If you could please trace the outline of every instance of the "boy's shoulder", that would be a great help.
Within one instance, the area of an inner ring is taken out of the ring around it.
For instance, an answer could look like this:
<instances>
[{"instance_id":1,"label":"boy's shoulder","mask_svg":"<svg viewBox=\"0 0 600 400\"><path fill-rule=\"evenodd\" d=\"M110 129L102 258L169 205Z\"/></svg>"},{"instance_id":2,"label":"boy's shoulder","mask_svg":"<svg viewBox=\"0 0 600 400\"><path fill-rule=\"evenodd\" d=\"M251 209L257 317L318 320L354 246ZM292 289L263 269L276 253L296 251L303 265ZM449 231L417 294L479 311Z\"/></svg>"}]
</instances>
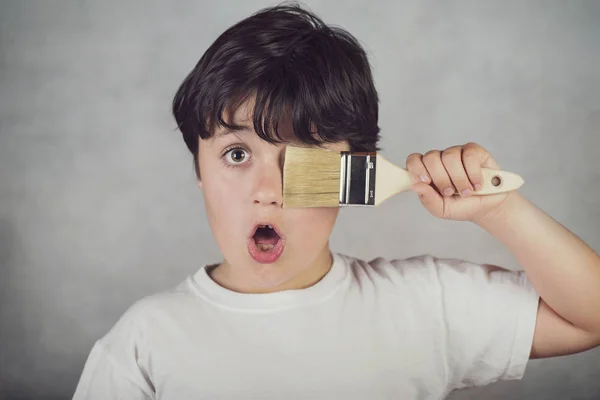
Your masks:
<instances>
[{"instance_id":1,"label":"boy's shoulder","mask_svg":"<svg viewBox=\"0 0 600 400\"><path fill-rule=\"evenodd\" d=\"M414 255L404 258L392 258L379 256L369 259L362 259L357 257L344 254L337 254L337 256L345 262L350 269L356 273L360 273L373 274L388 277L395 275L404 278L409 278L415 275L421 275L438 274L441 270L445 270L459 274L466 273L468 274L488 271L492 266L455 258L449 258L439 257L429 254Z\"/></svg>"},{"instance_id":2,"label":"boy's shoulder","mask_svg":"<svg viewBox=\"0 0 600 400\"><path fill-rule=\"evenodd\" d=\"M354 269L393 270L407 268L423 267L429 265L437 259L429 254L424 254L411 256L404 258L393 258L381 256L378 256L370 258L362 258L345 253L335 253L334 258L336 260L340 260L349 267Z\"/></svg>"},{"instance_id":3,"label":"boy's shoulder","mask_svg":"<svg viewBox=\"0 0 600 400\"><path fill-rule=\"evenodd\" d=\"M440 257L429 254L416 255L405 258L394 258L378 257L366 260L351 256L339 254L340 258L344 260L352 274L352 279L359 285L367 281L372 282L380 287L386 287L397 291L399 287L411 292L418 291L424 288L452 288L458 290L472 290L485 285L500 283L522 286L527 284L527 278L523 271L503 268L494 265L479 263L457 258Z\"/></svg>"},{"instance_id":4,"label":"boy's shoulder","mask_svg":"<svg viewBox=\"0 0 600 400\"><path fill-rule=\"evenodd\" d=\"M121 336L124 331L135 341L158 327L167 327L174 321L189 318L190 310L198 307L202 305L193 294L188 283L191 277L187 277L184 281L170 288L149 294L139 299L129 306L102 340L109 342L112 337Z\"/></svg>"}]
</instances>

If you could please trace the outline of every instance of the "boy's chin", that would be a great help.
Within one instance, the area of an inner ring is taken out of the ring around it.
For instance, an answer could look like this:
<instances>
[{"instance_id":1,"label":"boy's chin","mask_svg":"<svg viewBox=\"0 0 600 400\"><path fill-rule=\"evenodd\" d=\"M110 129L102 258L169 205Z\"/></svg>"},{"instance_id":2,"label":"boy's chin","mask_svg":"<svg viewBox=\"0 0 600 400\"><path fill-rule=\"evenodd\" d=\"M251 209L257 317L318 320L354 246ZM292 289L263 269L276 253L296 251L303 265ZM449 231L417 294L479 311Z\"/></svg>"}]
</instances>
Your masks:
<instances>
[{"instance_id":1,"label":"boy's chin","mask_svg":"<svg viewBox=\"0 0 600 400\"><path fill-rule=\"evenodd\" d=\"M288 247L274 262L266 263L257 262L251 254L250 248L242 252L237 251L233 254L225 254L226 261L221 265L225 267L220 273L216 272L219 276L219 282L222 286L234 288L232 290L248 293L267 293L288 290L304 289L313 285L324 277L329 270L332 261L328 246L326 244L322 251L308 255L306 251L298 253Z\"/></svg>"},{"instance_id":2,"label":"boy's chin","mask_svg":"<svg viewBox=\"0 0 600 400\"><path fill-rule=\"evenodd\" d=\"M283 256L275 262L268 264L264 264L256 263L251 257L249 268L252 273L255 277L254 281L261 287L257 288L262 292L273 292L285 290L295 290L308 288L322 279L327 274L332 264L325 259L323 263L319 262L310 262L307 260L299 260L295 257L293 262L288 261L291 258ZM319 261L319 256L315 258Z\"/></svg>"},{"instance_id":3,"label":"boy's chin","mask_svg":"<svg viewBox=\"0 0 600 400\"><path fill-rule=\"evenodd\" d=\"M285 239L279 239L276 243L269 245L265 246L257 243L253 240L249 239L247 243L247 250L248 254L253 261L258 264L263 265L267 265L276 264L280 260L283 255L285 248Z\"/></svg>"}]
</instances>

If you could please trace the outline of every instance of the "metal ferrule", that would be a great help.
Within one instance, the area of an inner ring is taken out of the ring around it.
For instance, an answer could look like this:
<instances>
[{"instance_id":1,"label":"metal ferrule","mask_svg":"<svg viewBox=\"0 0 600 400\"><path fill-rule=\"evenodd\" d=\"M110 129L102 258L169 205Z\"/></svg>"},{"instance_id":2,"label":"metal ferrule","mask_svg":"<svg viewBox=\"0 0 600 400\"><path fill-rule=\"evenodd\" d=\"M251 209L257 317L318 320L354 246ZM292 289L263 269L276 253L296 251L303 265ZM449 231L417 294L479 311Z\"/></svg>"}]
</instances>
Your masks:
<instances>
[{"instance_id":1,"label":"metal ferrule","mask_svg":"<svg viewBox=\"0 0 600 400\"><path fill-rule=\"evenodd\" d=\"M349 206L371 206L375 204L375 182L376 160L376 153L363 153L341 152L340 197L340 205Z\"/></svg>"}]
</instances>

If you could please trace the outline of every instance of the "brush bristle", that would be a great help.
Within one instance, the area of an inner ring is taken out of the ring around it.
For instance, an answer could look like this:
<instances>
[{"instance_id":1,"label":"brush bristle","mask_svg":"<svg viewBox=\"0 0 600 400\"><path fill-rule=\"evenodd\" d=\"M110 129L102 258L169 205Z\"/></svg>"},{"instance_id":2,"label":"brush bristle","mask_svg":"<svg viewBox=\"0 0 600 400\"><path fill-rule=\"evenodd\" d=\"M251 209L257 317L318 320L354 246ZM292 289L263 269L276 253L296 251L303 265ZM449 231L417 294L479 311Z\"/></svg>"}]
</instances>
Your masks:
<instances>
[{"instance_id":1,"label":"brush bristle","mask_svg":"<svg viewBox=\"0 0 600 400\"><path fill-rule=\"evenodd\" d=\"M341 166L340 153L323 149L292 147L286 147L283 182L283 207L339 207L340 182L340 170Z\"/></svg>"}]
</instances>

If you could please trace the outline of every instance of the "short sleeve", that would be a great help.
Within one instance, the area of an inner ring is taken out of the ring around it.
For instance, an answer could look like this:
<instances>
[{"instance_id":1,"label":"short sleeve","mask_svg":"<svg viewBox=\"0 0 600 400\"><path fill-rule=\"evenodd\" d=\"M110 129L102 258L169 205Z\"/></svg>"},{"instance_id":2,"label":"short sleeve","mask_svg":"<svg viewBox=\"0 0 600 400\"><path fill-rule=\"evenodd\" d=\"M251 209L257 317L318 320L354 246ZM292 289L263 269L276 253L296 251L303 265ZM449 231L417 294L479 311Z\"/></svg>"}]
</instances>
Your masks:
<instances>
[{"instance_id":1,"label":"short sleeve","mask_svg":"<svg viewBox=\"0 0 600 400\"><path fill-rule=\"evenodd\" d=\"M514 271L452 259L433 259L439 283L443 321L446 329L445 336L450 384L453 389L486 385L499 380L522 379L529 359L533 341L539 301L539 297L523 271Z\"/></svg>"},{"instance_id":2,"label":"short sleeve","mask_svg":"<svg viewBox=\"0 0 600 400\"><path fill-rule=\"evenodd\" d=\"M144 299L131 306L105 336L95 343L88 357L75 392L73 399L79 400L88 399L94 400L117 399L126 399L139 400L154 399L154 388L147 369L149 354L146 335L146 325L152 305L149 299Z\"/></svg>"},{"instance_id":3,"label":"short sleeve","mask_svg":"<svg viewBox=\"0 0 600 400\"><path fill-rule=\"evenodd\" d=\"M148 400L154 398L151 390L146 383L141 381L119 364L111 355L101 343L97 342L92 349L89 355L75 392L73 398L75 400L98 400L115 399Z\"/></svg>"}]
</instances>

